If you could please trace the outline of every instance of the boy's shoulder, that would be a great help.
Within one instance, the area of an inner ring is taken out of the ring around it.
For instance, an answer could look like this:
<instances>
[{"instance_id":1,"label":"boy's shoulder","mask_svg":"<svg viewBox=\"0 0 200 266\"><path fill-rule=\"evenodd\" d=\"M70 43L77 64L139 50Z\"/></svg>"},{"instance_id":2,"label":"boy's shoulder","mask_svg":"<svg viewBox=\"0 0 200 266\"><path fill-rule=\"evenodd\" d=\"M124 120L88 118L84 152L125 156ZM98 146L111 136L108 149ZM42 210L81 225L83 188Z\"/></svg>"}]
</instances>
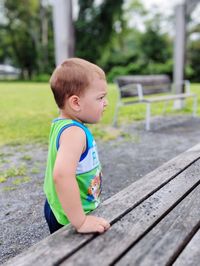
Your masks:
<instances>
[{"instance_id":1,"label":"boy's shoulder","mask_svg":"<svg viewBox=\"0 0 200 266\"><path fill-rule=\"evenodd\" d=\"M75 133L79 132L81 135L84 132L85 135L90 138L93 138L93 136L88 127L81 123L75 120L69 119L68 119L57 118L52 121L51 130L51 131L56 133L56 135L61 135L66 129L70 129L69 131L73 133L73 132Z\"/></svg>"},{"instance_id":2,"label":"boy's shoulder","mask_svg":"<svg viewBox=\"0 0 200 266\"><path fill-rule=\"evenodd\" d=\"M87 127L83 124L75 120L63 118L55 118L54 120L53 118L52 125L52 126L56 127L60 128L58 127L62 128L64 126L68 127L75 126L82 128L86 128Z\"/></svg>"}]
</instances>

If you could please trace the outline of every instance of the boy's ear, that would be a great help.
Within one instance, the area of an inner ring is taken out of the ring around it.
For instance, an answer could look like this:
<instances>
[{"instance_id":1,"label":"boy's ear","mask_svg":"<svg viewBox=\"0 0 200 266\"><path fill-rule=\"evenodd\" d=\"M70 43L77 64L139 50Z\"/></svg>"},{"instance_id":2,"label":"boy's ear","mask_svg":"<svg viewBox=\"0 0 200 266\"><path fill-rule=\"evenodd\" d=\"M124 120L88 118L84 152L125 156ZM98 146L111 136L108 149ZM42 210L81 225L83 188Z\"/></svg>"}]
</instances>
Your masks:
<instances>
[{"instance_id":1,"label":"boy's ear","mask_svg":"<svg viewBox=\"0 0 200 266\"><path fill-rule=\"evenodd\" d=\"M70 107L75 111L78 111L76 112L80 111L80 98L76 95L71 95L73 96L69 97L69 99L68 99Z\"/></svg>"}]
</instances>

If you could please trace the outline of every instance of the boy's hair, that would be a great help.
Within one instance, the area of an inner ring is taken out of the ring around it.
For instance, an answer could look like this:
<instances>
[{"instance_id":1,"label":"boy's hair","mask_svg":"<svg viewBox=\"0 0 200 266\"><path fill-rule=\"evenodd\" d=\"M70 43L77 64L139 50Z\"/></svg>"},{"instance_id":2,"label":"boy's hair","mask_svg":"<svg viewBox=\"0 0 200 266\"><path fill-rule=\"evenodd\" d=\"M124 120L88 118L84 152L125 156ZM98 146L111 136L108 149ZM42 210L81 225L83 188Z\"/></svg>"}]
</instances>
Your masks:
<instances>
[{"instance_id":1,"label":"boy's hair","mask_svg":"<svg viewBox=\"0 0 200 266\"><path fill-rule=\"evenodd\" d=\"M81 96L89 86L92 79L97 75L102 79L106 79L104 71L100 67L85 60L78 58L71 58L66 60L60 65L55 69L50 79L50 86L54 95L55 100L59 108L63 109L66 99L73 95Z\"/></svg>"}]
</instances>

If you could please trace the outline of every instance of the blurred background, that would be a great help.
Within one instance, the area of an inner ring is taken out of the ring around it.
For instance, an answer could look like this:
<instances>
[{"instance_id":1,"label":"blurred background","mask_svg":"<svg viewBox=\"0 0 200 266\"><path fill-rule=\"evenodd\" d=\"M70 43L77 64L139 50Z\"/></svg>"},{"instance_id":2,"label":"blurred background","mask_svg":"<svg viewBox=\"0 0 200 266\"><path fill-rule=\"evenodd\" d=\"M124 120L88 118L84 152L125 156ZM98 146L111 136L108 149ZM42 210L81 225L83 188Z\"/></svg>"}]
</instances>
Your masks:
<instances>
[{"instance_id":1,"label":"blurred background","mask_svg":"<svg viewBox=\"0 0 200 266\"><path fill-rule=\"evenodd\" d=\"M47 143L51 119L58 116L58 111L48 84L49 78L56 65L69 57L81 57L97 64L105 70L109 85L108 96L109 104L100 125L91 125L95 137L110 139L115 137L116 133L108 128L112 123L117 103L118 93L117 89L113 82L118 75L134 75L167 74L173 81L187 79L191 81L191 91L200 97L199 83L200 75L200 0L176 0L172 1L152 0L0 0L0 114L1 118L0 129L0 145L10 144L14 145L23 143L38 142ZM119 113L119 125L131 123L138 120L145 120L145 104L122 107ZM163 111L163 103L158 103L152 110L152 115L160 115ZM192 100L188 99L182 111L186 114L191 114L192 106ZM173 102L166 106L166 114L178 114L179 110L173 107ZM200 105L196 113L200 115Z\"/></svg>"},{"instance_id":2,"label":"blurred background","mask_svg":"<svg viewBox=\"0 0 200 266\"><path fill-rule=\"evenodd\" d=\"M82 57L99 65L105 70L109 83L118 75L137 74L169 74L172 78L173 72L173 55L175 32L175 6L184 2L182 1L172 1L126 0L68 0L64 1L43 0L0 0L0 79L14 79L40 81L48 81L50 75L56 64L56 48L56 38L64 36L64 31L68 30L67 42L68 44L67 52L69 56ZM185 77L190 80L196 82L200 81L200 2L191 0L186 2L192 6L190 11L186 16L186 35L185 64ZM66 8L68 19L56 24L59 14ZM66 5L62 7L62 2Z\"/></svg>"},{"instance_id":3,"label":"blurred background","mask_svg":"<svg viewBox=\"0 0 200 266\"><path fill-rule=\"evenodd\" d=\"M157 116L159 129L146 134L143 127L146 111L146 104L127 105L119 110L118 128L111 127L119 96L119 92L113 81L118 75L133 75L168 74L173 81L176 71L178 80L187 79L191 80L191 92L200 97L200 0L64 0L0 0L0 160L0 195L1 209L0 246L1 252L0 263L17 254L47 236L48 232L43 215L44 194L42 189L46 163L49 131L52 119L58 116L58 109L54 101L48 82L50 76L56 65L68 57L81 57L97 64L104 69L109 83L108 97L109 105L100 123L96 125L89 125L95 137L100 143L100 154L105 175L104 198L112 195L176 155L199 142L199 128L200 104L198 107L196 120L191 118L191 114L193 106L192 98L188 98L183 110L174 109L171 101L167 106L162 102L156 103L152 110L152 115ZM164 110L170 116L165 119L159 119Z\"/></svg>"}]
</instances>

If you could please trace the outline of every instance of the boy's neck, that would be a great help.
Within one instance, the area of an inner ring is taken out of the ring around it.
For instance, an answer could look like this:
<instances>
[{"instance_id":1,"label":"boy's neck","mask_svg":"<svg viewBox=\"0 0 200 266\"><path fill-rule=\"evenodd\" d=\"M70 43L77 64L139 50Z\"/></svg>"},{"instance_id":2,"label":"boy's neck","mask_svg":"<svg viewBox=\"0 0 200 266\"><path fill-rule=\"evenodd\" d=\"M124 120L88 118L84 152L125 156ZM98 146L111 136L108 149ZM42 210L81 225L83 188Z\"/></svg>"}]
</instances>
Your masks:
<instances>
[{"instance_id":1,"label":"boy's neck","mask_svg":"<svg viewBox=\"0 0 200 266\"><path fill-rule=\"evenodd\" d=\"M61 119L68 119L78 121L80 123L84 123L81 121L76 117L75 116L64 113L62 110L60 110L58 118L59 117Z\"/></svg>"}]
</instances>

